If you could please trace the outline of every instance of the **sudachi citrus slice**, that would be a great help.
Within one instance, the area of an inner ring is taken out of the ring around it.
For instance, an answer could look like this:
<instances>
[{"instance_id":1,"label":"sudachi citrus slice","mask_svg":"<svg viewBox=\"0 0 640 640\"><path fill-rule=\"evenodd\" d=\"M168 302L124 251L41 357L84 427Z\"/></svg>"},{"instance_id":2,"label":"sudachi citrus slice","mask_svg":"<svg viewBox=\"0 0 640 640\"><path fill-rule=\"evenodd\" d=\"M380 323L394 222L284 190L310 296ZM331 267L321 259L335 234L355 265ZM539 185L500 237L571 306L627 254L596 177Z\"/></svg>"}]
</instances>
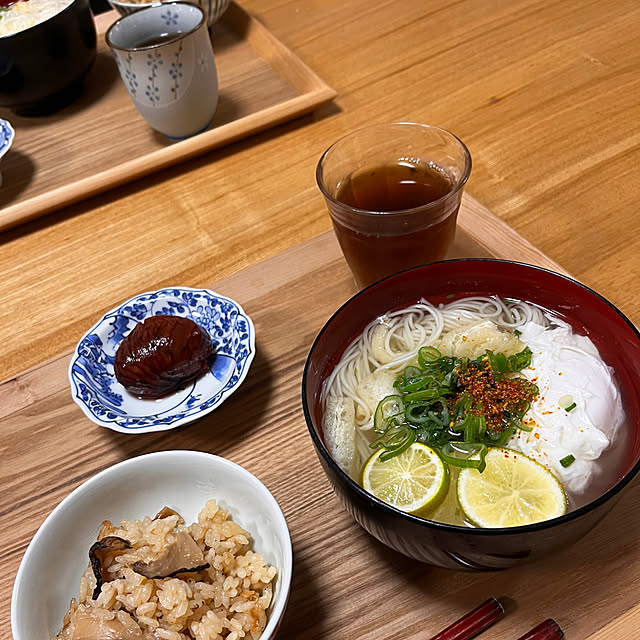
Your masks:
<instances>
[{"instance_id":1,"label":"sudachi citrus slice","mask_svg":"<svg viewBox=\"0 0 640 640\"><path fill-rule=\"evenodd\" d=\"M380 449L369 458L363 468L361 481L364 489L385 502L405 512L417 515L425 515L437 507L446 494L448 486L448 469L434 450L422 443L413 443L407 450L385 462L379 460L385 449Z\"/></svg>"},{"instance_id":2,"label":"sudachi citrus slice","mask_svg":"<svg viewBox=\"0 0 640 640\"><path fill-rule=\"evenodd\" d=\"M487 528L522 526L551 519L563 515L567 508L567 499L562 486L552 473L535 461L519 452L503 448L490 448L485 458L486 466L482 473L472 468L461 469L457 484L457 495L459 503L467 518L476 526Z\"/></svg>"}]
</instances>

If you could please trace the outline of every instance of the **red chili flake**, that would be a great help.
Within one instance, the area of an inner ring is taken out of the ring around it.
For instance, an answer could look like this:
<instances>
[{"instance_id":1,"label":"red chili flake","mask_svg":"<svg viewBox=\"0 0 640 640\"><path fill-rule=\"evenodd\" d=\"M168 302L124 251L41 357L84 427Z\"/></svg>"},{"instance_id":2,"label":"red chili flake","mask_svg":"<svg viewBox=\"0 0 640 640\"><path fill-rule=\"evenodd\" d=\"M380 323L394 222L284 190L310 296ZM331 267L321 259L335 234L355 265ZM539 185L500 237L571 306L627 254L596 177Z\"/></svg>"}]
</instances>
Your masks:
<instances>
[{"instance_id":1,"label":"red chili flake","mask_svg":"<svg viewBox=\"0 0 640 640\"><path fill-rule=\"evenodd\" d=\"M532 390L530 382L523 378L497 378L491 367L488 357L484 356L481 363L470 364L465 370L460 372L458 376L458 392L453 400L454 405L461 400L463 394L471 397L474 407L482 407L482 409L470 409L471 413L484 416L489 430L496 431L502 431L512 415L518 414L524 404L532 402L535 398L535 394Z\"/></svg>"},{"instance_id":2,"label":"red chili flake","mask_svg":"<svg viewBox=\"0 0 640 640\"><path fill-rule=\"evenodd\" d=\"M539 433L535 433L534 436L537 439L541 438L540 437Z\"/></svg>"}]
</instances>

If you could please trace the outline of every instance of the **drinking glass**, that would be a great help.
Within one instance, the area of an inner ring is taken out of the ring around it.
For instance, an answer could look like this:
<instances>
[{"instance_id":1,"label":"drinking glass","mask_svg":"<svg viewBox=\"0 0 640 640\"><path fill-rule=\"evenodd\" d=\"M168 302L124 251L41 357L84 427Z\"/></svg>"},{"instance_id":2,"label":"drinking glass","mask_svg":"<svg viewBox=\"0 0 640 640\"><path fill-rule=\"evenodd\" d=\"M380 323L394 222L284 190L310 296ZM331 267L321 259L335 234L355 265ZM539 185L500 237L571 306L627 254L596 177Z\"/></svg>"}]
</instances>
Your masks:
<instances>
[{"instance_id":1,"label":"drinking glass","mask_svg":"<svg viewBox=\"0 0 640 640\"><path fill-rule=\"evenodd\" d=\"M402 122L372 125L351 133L338 140L322 155L316 170L317 183L325 199L340 246L359 288L363 288L391 274L419 265L443 259L454 240L458 212L464 187L471 170L471 157L464 143L452 133L431 125Z\"/></svg>"}]
</instances>

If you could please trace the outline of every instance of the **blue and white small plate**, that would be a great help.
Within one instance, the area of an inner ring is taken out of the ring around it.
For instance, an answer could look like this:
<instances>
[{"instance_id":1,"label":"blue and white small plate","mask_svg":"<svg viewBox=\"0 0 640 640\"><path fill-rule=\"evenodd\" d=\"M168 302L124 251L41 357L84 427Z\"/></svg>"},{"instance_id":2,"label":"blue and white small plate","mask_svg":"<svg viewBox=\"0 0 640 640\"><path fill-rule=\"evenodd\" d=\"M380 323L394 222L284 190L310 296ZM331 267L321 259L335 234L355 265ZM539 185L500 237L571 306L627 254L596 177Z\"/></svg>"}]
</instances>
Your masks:
<instances>
[{"instance_id":1,"label":"blue and white small plate","mask_svg":"<svg viewBox=\"0 0 640 640\"><path fill-rule=\"evenodd\" d=\"M0 158L2 158L12 145L15 136L15 132L13 128L9 122L0 118Z\"/></svg>"},{"instance_id":2,"label":"blue and white small plate","mask_svg":"<svg viewBox=\"0 0 640 640\"><path fill-rule=\"evenodd\" d=\"M15 132L13 128L9 122L0 118L0 159L5 155L12 145L15 136ZM2 183L2 177L0 173L0 186Z\"/></svg>"},{"instance_id":3,"label":"blue and white small plate","mask_svg":"<svg viewBox=\"0 0 640 640\"><path fill-rule=\"evenodd\" d=\"M181 287L164 289L138 295L106 314L80 341L72 357L69 369L72 397L88 418L97 424L123 433L145 433L170 429L197 419L211 412L236 390L246 376L255 353L255 333L253 323L239 304L210 290ZM174 393L157 400L141 399L130 393L117 381L114 371L115 354L122 341L135 326L147 317L162 314L190 318L208 332L214 345L216 354L209 371Z\"/></svg>"}]
</instances>

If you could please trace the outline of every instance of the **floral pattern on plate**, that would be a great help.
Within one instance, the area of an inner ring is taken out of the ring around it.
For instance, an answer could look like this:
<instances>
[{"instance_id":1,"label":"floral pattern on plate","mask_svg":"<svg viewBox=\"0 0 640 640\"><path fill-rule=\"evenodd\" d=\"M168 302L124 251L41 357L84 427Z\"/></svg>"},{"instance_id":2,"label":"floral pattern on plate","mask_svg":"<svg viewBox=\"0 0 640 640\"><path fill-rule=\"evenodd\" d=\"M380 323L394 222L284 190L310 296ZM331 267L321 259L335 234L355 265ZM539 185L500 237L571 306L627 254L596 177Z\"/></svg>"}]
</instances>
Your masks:
<instances>
[{"instance_id":1,"label":"floral pattern on plate","mask_svg":"<svg viewBox=\"0 0 640 640\"><path fill-rule=\"evenodd\" d=\"M205 289L180 288L172 287L134 297L108 313L79 341L68 369L73 399L93 422L120 432L141 433L170 429L206 415L222 403L244 380L255 354L255 334L252 321L235 301ZM126 391L114 376L114 356L121 342L136 325L147 317L160 314L181 316L193 320L210 334L216 353L209 371L177 391L157 400L140 399Z\"/></svg>"},{"instance_id":2,"label":"floral pattern on plate","mask_svg":"<svg viewBox=\"0 0 640 640\"><path fill-rule=\"evenodd\" d=\"M0 158L2 158L11 147L15 136L15 131L8 121L0 119ZM0 172L0 186L2 186L3 178Z\"/></svg>"},{"instance_id":3,"label":"floral pattern on plate","mask_svg":"<svg viewBox=\"0 0 640 640\"><path fill-rule=\"evenodd\" d=\"M6 120L0 119L0 159L8 151L12 144L15 136L14 130L10 123Z\"/></svg>"}]
</instances>

